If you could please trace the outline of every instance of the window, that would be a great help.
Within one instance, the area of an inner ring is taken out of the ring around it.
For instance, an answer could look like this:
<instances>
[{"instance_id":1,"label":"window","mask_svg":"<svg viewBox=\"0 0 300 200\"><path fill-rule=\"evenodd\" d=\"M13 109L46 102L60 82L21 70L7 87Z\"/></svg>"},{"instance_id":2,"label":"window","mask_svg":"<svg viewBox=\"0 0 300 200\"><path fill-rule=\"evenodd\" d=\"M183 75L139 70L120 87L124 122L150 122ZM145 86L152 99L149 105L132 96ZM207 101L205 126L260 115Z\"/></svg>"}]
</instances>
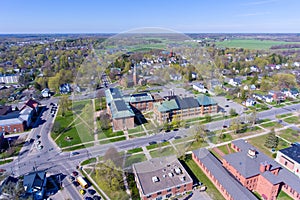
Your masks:
<instances>
[{"instance_id":1,"label":"window","mask_svg":"<svg viewBox=\"0 0 300 200\"><path fill-rule=\"evenodd\" d=\"M287 161L285 161L284 163L285 167L287 165Z\"/></svg>"},{"instance_id":2,"label":"window","mask_svg":"<svg viewBox=\"0 0 300 200\"><path fill-rule=\"evenodd\" d=\"M148 195L147 198L151 198L151 195Z\"/></svg>"},{"instance_id":3,"label":"window","mask_svg":"<svg viewBox=\"0 0 300 200\"><path fill-rule=\"evenodd\" d=\"M161 192L157 192L157 195L161 195Z\"/></svg>"},{"instance_id":4,"label":"window","mask_svg":"<svg viewBox=\"0 0 300 200\"><path fill-rule=\"evenodd\" d=\"M182 187L180 186L175 187L178 189L179 189Z\"/></svg>"},{"instance_id":5,"label":"window","mask_svg":"<svg viewBox=\"0 0 300 200\"><path fill-rule=\"evenodd\" d=\"M171 192L172 189L168 189L167 192Z\"/></svg>"}]
</instances>

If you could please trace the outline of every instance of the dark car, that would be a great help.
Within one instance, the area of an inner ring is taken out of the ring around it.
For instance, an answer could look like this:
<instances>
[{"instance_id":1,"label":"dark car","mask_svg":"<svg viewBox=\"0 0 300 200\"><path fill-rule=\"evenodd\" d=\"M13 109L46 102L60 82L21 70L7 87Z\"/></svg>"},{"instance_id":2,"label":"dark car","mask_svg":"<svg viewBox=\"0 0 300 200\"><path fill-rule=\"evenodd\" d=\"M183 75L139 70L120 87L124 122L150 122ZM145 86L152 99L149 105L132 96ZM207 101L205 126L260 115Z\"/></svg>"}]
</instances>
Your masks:
<instances>
[{"instance_id":1,"label":"dark car","mask_svg":"<svg viewBox=\"0 0 300 200\"><path fill-rule=\"evenodd\" d=\"M85 200L93 200L93 198L91 197L87 197L89 196L85 197Z\"/></svg>"},{"instance_id":2,"label":"dark car","mask_svg":"<svg viewBox=\"0 0 300 200\"><path fill-rule=\"evenodd\" d=\"M92 189L88 189L88 193L91 195L93 195L97 192L96 191Z\"/></svg>"},{"instance_id":3,"label":"dark car","mask_svg":"<svg viewBox=\"0 0 300 200\"><path fill-rule=\"evenodd\" d=\"M150 144L148 145L153 145L158 143L154 141L152 141L148 143Z\"/></svg>"},{"instance_id":4,"label":"dark car","mask_svg":"<svg viewBox=\"0 0 300 200\"><path fill-rule=\"evenodd\" d=\"M174 131L178 131L180 129L176 128L174 129L172 130Z\"/></svg>"},{"instance_id":5,"label":"dark car","mask_svg":"<svg viewBox=\"0 0 300 200\"><path fill-rule=\"evenodd\" d=\"M182 137L180 136L175 136L174 139L180 139Z\"/></svg>"},{"instance_id":6,"label":"dark car","mask_svg":"<svg viewBox=\"0 0 300 200\"><path fill-rule=\"evenodd\" d=\"M69 176L70 181L74 181L76 179L72 176Z\"/></svg>"},{"instance_id":7,"label":"dark car","mask_svg":"<svg viewBox=\"0 0 300 200\"><path fill-rule=\"evenodd\" d=\"M78 187L80 185L77 181L73 181L73 185L76 187Z\"/></svg>"},{"instance_id":8,"label":"dark car","mask_svg":"<svg viewBox=\"0 0 300 200\"><path fill-rule=\"evenodd\" d=\"M171 131L168 129L164 131L166 132L166 133Z\"/></svg>"},{"instance_id":9,"label":"dark car","mask_svg":"<svg viewBox=\"0 0 300 200\"><path fill-rule=\"evenodd\" d=\"M225 105L225 107L229 107L229 105Z\"/></svg>"},{"instance_id":10,"label":"dark car","mask_svg":"<svg viewBox=\"0 0 300 200\"><path fill-rule=\"evenodd\" d=\"M78 172L74 171L72 172L73 176L77 176L78 174Z\"/></svg>"},{"instance_id":11,"label":"dark car","mask_svg":"<svg viewBox=\"0 0 300 200\"><path fill-rule=\"evenodd\" d=\"M96 195L94 197L93 195L93 200L101 200L101 197Z\"/></svg>"}]
</instances>

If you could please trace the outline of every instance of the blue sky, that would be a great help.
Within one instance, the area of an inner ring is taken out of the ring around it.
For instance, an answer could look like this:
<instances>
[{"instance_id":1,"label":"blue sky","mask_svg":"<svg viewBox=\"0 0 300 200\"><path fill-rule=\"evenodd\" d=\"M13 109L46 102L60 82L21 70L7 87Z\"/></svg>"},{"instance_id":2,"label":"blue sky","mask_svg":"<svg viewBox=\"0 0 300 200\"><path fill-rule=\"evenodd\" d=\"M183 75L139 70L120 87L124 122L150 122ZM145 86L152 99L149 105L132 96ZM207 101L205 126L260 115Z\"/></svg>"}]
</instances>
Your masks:
<instances>
[{"instance_id":1,"label":"blue sky","mask_svg":"<svg viewBox=\"0 0 300 200\"><path fill-rule=\"evenodd\" d=\"M12 0L0 0L0 33L109 33L117 33L143 27L158 27L165 28L187 33L195 32L264 33L277 33L300 32L300 14L299 10L300 4L300 0L171 0L106 0Z\"/></svg>"}]
</instances>

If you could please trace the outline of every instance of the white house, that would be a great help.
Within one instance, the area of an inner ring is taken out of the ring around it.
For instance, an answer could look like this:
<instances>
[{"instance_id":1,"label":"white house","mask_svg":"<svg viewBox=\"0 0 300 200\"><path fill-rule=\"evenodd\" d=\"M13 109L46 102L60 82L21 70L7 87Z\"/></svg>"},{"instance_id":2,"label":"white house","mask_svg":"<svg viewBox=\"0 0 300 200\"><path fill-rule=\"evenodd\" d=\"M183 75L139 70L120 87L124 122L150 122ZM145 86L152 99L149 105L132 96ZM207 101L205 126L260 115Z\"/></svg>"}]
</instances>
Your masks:
<instances>
[{"instance_id":1,"label":"white house","mask_svg":"<svg viewBox=\"0 0 300 200\"><path fill-rule=\"evenodd\" d=\"M258 94L254 94L252 95L253 97L254 98L258 100L263 100L264 99L262 95Z\"/></svg>"},{"instance_id":2,"label":"white house","mask_svg":"<svg viewBox=\"0 0 300 200\"><path fill-rule=\"evenodd\" d=\"M43 98L47 98L51 96L50 89L46 88L42 90L41 93L41 94Z\"/></svg>"},{"instance_id":3,"label":"white house","mask_svg":"<svg viewBox=\"0 0 300 200\"><path fill-rule=\"evenodd\" d=\"M194 83L193 85L193 89L199 92L204 93L208 93L208 91L202 83Z\"/></svg>"},{"instance_id":4,"label":"white house","mask_svg":"<svg viewBox=\"0 0 300 200\"><path fill-rule=\"evenodd\" d=\"M248 98L245 103L245 104L247 107L252 106L254 106L256 103L255 99L251 98Z\"/></svg>"},{"instance_id":5,"label":"white house","mask_svg":"<svg viewBox=\"0 0 300 200\"><path fill-rule=\"evenodd\" d=\"M259 72L260 71L258 67L254 65L250 67L250 71L253 72Z\"/></svg>"},{"instance_id":6,"label":"white house","mask_svg":"<svg viewBox=\"0 0 300 200\"><path fill-rule=\"evenodd\" d=\"M268 94L270 95L267 95L263 96L264 100L268 103L274 102L272 101L274 100L272 95Z\"/></svg>"},{"instance_id":7,"label":"white house","mask_svg":"<svg viewBox=\"0 0 300 200\"><path fill-rule=\"evenodd\" d=\"M243 82L239 79L237 78L233 78L229 80L229 84L236 87L236 86L240 86L242 83Z\"/></svg>"}]
</instances>

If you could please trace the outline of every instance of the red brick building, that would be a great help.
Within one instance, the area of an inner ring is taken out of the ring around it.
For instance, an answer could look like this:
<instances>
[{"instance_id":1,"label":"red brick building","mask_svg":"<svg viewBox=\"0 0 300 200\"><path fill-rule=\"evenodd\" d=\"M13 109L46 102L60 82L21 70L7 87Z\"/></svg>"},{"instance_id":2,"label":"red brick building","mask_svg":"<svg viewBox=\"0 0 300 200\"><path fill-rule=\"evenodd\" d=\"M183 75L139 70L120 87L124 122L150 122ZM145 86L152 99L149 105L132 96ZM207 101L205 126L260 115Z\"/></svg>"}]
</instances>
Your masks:
<instances>
[{"instance_id":1,"label":"red brick building","mask_svg":"<svg viewBox=\"0 0 300 200\"><path fill-rule=\"evenodd\" d=\"M142 200L148 200L153 199L157 200L168 199L175 196L184 194L187 192L192 190L193 181L189 175L181 164L175 156L156 158L144 162L133 164L133 170L135 177L136 183Z\"/></svg>"},{"instance_id":2,"label":"red brick building","mask_svg":"<svg viewBox=\"0 0 300 200\"><path fill-rule=\"evenodd\" d=\"M300 199L300 181L298 177L284 168L278 163L273 160L264 154L255 149L252 145L243 140L236 140L231 143L231 147L237 152L223 156L223 165L243 186L251 191L256 191L261 195L263 199L268 200L275 200L278 194L281 189L294 199Z\"/></svg>"},{"instance_id":3,"label":"red brick building","mask_svg":"<svg viewBox=\"0 0 300 200\"><path fill-rule=\"evenodd\" d=\"M205 148L200 148L202 149L194 150L192 153L192 158L196 163L202 170L215 186L223 196L226 200L256 200L257 198L248 190L244 187L234 178L231 175L228 171L224 169L221 162Z\"/></svg>"}]
</instances>

